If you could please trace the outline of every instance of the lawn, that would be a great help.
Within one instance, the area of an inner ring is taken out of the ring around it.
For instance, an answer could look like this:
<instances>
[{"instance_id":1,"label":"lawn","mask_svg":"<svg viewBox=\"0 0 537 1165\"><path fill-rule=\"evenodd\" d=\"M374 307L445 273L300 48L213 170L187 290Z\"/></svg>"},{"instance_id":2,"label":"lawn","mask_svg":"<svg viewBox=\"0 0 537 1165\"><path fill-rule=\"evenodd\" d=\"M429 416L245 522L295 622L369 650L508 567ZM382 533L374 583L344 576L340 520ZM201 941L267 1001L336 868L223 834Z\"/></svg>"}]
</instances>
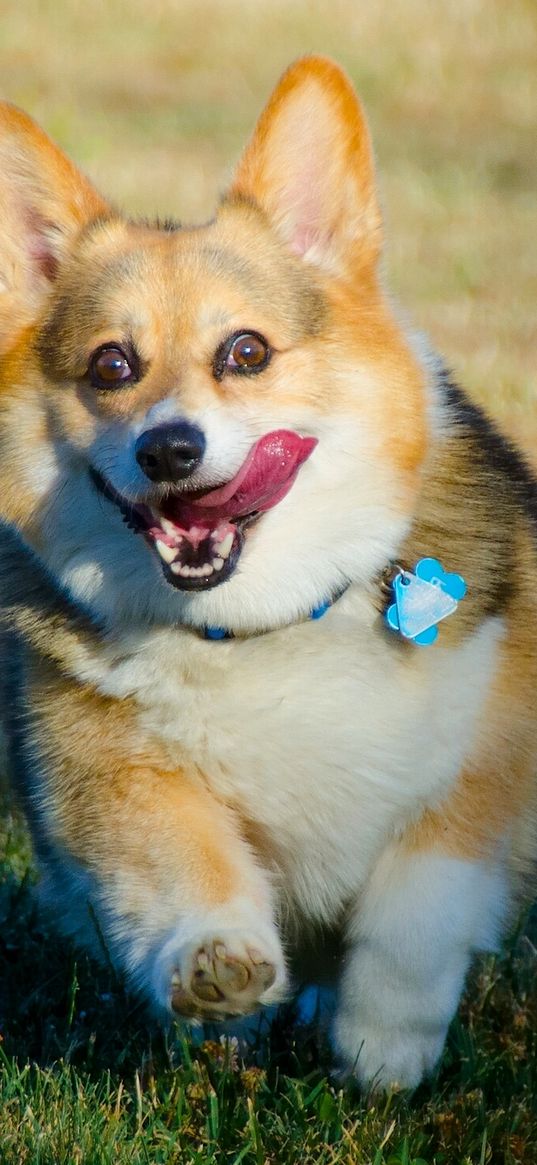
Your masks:
<instances>
[{"instance_id":1,"label":"lawn","mask_svg":"<svg viewBox=\"0 0 537 1165\"><path fill-rule=\"evenodd\" d=\"M537 11L533 0L380 0L272 1L238 0L55 0L0 3L0 73L2 94L28 109L111 197L134 213L160 212L199 222L208 216L275 78L292 58L308 50L330 52L348 68L366 102L375 138L388 235L387 276L415 323L428 332L460 379L534 453L537 447L536 377L535 112L537 105ZM151 1030L137 1001L125 997L120 984L52 937L33 908L31 860L24 828L6 798L5 824L0 832L0 1165L141 1165L169 1162L344 1165L534 1165L537 1160L537 925L525 916L503 955L481 959L473 972L437 1078L411 1098L394 1095L375 1102L342 1090L330 1079L328 1052L314 1031L296 1028L287 1012L248 1065L217 1042L193 1048L182 1033Z\"/></svg>"}]
</instances>

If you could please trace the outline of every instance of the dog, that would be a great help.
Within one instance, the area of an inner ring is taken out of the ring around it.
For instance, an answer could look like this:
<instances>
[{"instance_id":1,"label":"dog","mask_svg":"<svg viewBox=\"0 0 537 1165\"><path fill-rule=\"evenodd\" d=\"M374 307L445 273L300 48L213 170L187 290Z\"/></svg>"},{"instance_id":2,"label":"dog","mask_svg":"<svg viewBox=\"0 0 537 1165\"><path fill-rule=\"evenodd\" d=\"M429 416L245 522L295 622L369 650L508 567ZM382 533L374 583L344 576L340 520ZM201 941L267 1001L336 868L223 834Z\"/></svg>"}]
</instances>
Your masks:
<instances>
[{"instance_id":1,"label":"dog","mask_svg":"<svg viewBox=\"0 0 537 1165\"><path fill-rule=\"evenodd\" d=\"M523 458L453 383L425 342L404 330L378 275L382 232L369 132L352 85L336 63L313 55L292 64L269 99L214 220L201 228L130 220L110 205L25 113L3 104L0 117L0 456L7 737L13 778L30 822L44 899L65 934L114 965L157 1015L223 1022L273 1005L296 989L295 960L309 941L308 982L318 981L327 929L341 936L332 1031L335 1061L364 1087L415 1087L438 1063L474 950L495 948L528 886L535 841L537 630L535 597L537 486Z\"/></svg>"}]
</instances>

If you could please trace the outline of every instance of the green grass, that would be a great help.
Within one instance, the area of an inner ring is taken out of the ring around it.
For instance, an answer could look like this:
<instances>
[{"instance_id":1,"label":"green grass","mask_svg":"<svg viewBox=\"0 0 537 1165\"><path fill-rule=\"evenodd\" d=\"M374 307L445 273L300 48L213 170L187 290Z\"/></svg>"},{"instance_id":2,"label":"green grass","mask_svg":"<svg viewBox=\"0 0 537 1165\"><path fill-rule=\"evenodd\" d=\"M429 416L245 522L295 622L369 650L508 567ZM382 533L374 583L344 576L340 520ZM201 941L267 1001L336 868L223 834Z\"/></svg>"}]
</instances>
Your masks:
<instances>
[{"instance_id":1,"label":"green grass","mask_svg":"<svg viewBox=\"0 0 537 1165\"><path fill-rule=\"evenodd\" d=\"M462 379L536 455L535 377L535 227L537 51L536 0L330 0L91 0L6 0L0 6L0 82L2 94L28 109L109 195L135 213L158 212L201 222L207 217L275 79L292 58L306 51L328 51L348 68L365 101L373 127L388 227L388 272L396 292ZM178 1035L148 1029L141 1006L125 998L120 985L46 932L33 913L27 837L19 821L7 814L7 832L0 834L0 1165L142 1165L165 1162L327 1165L534 1165L537 1160L536 1032L537 1028L537 926L528 924L499 959L484 959L473 974L436 1080L411 1098L392 1096L375 1105L330 1083L330 1059L311 1031L295 1031L284 1014L259 1065L245 1067L215 1044L194 1049Z\"/></svg>"},{"instance_id":2,"label":"green grass","mask_svg":"<svg viewBox=\"0 0 537 1165\"><path fill-rule=\"evenodd\" d=\"M195 1048L179 1028L167 1032L149 1027L139 1002L128 998L111 972L100 969L52 935L35 915L26 836L19 818L7 812L0 864L0 981L2 985L0 1024L0 1161L5 1165L130 1165L208 1162L253 1165L448 1165L535 1165L537 1154L537 996L536 958L537 920L520 931L502 957L481 959L473 972L436 1079L411 1096L392 1095L373 1102L331 1081L329 1052L316 1030L296 1027L291 1011L283 1009L270 1039L265 1034L245 1064L234 1046L208 1041Z\"/></svg>"}]
</instances>

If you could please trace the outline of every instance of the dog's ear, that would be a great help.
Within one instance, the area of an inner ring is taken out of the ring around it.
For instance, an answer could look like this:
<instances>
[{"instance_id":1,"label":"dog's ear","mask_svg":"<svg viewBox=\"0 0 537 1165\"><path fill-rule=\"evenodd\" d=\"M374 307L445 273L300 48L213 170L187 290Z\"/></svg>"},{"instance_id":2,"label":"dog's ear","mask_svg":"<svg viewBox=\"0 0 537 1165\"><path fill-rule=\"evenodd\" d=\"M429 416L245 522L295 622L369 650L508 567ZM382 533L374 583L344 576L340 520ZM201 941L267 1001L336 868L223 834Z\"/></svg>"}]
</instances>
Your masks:
<instances>
[{"instance_id":1,"label":"dog's ear","mask_svg":"<svg viewBox=\"0 0 537 1165\"><path fill-rule=\"evenodd\" d=\"M27 115L9 104L0 103L0 351L11 335L35 318L64 258L77 234L89 221L107 213L107 205L78 170Z\"/></svg>"},{"instance_id":2,"label":"dog's ear","mask_svg":"<svg viewBox=\"0 0 537 1165\"><path fill-rule=\"evenodd\" d=\"M373 157L366 121L353 87L345 74L335 63L323 57L311 56L298 60L282 77L259 120L251 140L239 164L230 193L231 198L255 201L264 211L292 250L309 261L335 273L350 275L377 260L381 242L381 218L376 195Z\"/></svg>"}]
</instances>

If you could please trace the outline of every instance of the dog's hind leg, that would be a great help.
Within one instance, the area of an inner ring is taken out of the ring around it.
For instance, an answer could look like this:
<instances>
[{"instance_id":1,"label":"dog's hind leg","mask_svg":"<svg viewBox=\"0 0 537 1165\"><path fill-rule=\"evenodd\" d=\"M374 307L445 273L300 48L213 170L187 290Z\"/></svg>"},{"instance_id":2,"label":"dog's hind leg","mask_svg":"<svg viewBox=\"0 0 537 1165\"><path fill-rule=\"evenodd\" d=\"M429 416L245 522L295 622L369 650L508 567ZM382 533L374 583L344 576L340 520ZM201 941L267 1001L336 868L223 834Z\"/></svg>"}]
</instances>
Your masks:
<instances>
[{"instance_id":1,"label":"dog's hind leg","mask_svg":"<svg viewBox=\"0 0 537 1165\"><path fill-rule=\"evenodd\" d=\"M433 1070L442 1053L448 1026L455 1013L473 950L493 947L497 943L506 901L506 882L502 870L493 863L457 859L438 852L410 853L401 845L393 845L384 853L369 882L348 932L350 947L343 974L334 1031L336 1046L345 1070L355 1075L363 1086L386 1089L392 1085L414 1087Z\"/></svg>"}]
</instances>

